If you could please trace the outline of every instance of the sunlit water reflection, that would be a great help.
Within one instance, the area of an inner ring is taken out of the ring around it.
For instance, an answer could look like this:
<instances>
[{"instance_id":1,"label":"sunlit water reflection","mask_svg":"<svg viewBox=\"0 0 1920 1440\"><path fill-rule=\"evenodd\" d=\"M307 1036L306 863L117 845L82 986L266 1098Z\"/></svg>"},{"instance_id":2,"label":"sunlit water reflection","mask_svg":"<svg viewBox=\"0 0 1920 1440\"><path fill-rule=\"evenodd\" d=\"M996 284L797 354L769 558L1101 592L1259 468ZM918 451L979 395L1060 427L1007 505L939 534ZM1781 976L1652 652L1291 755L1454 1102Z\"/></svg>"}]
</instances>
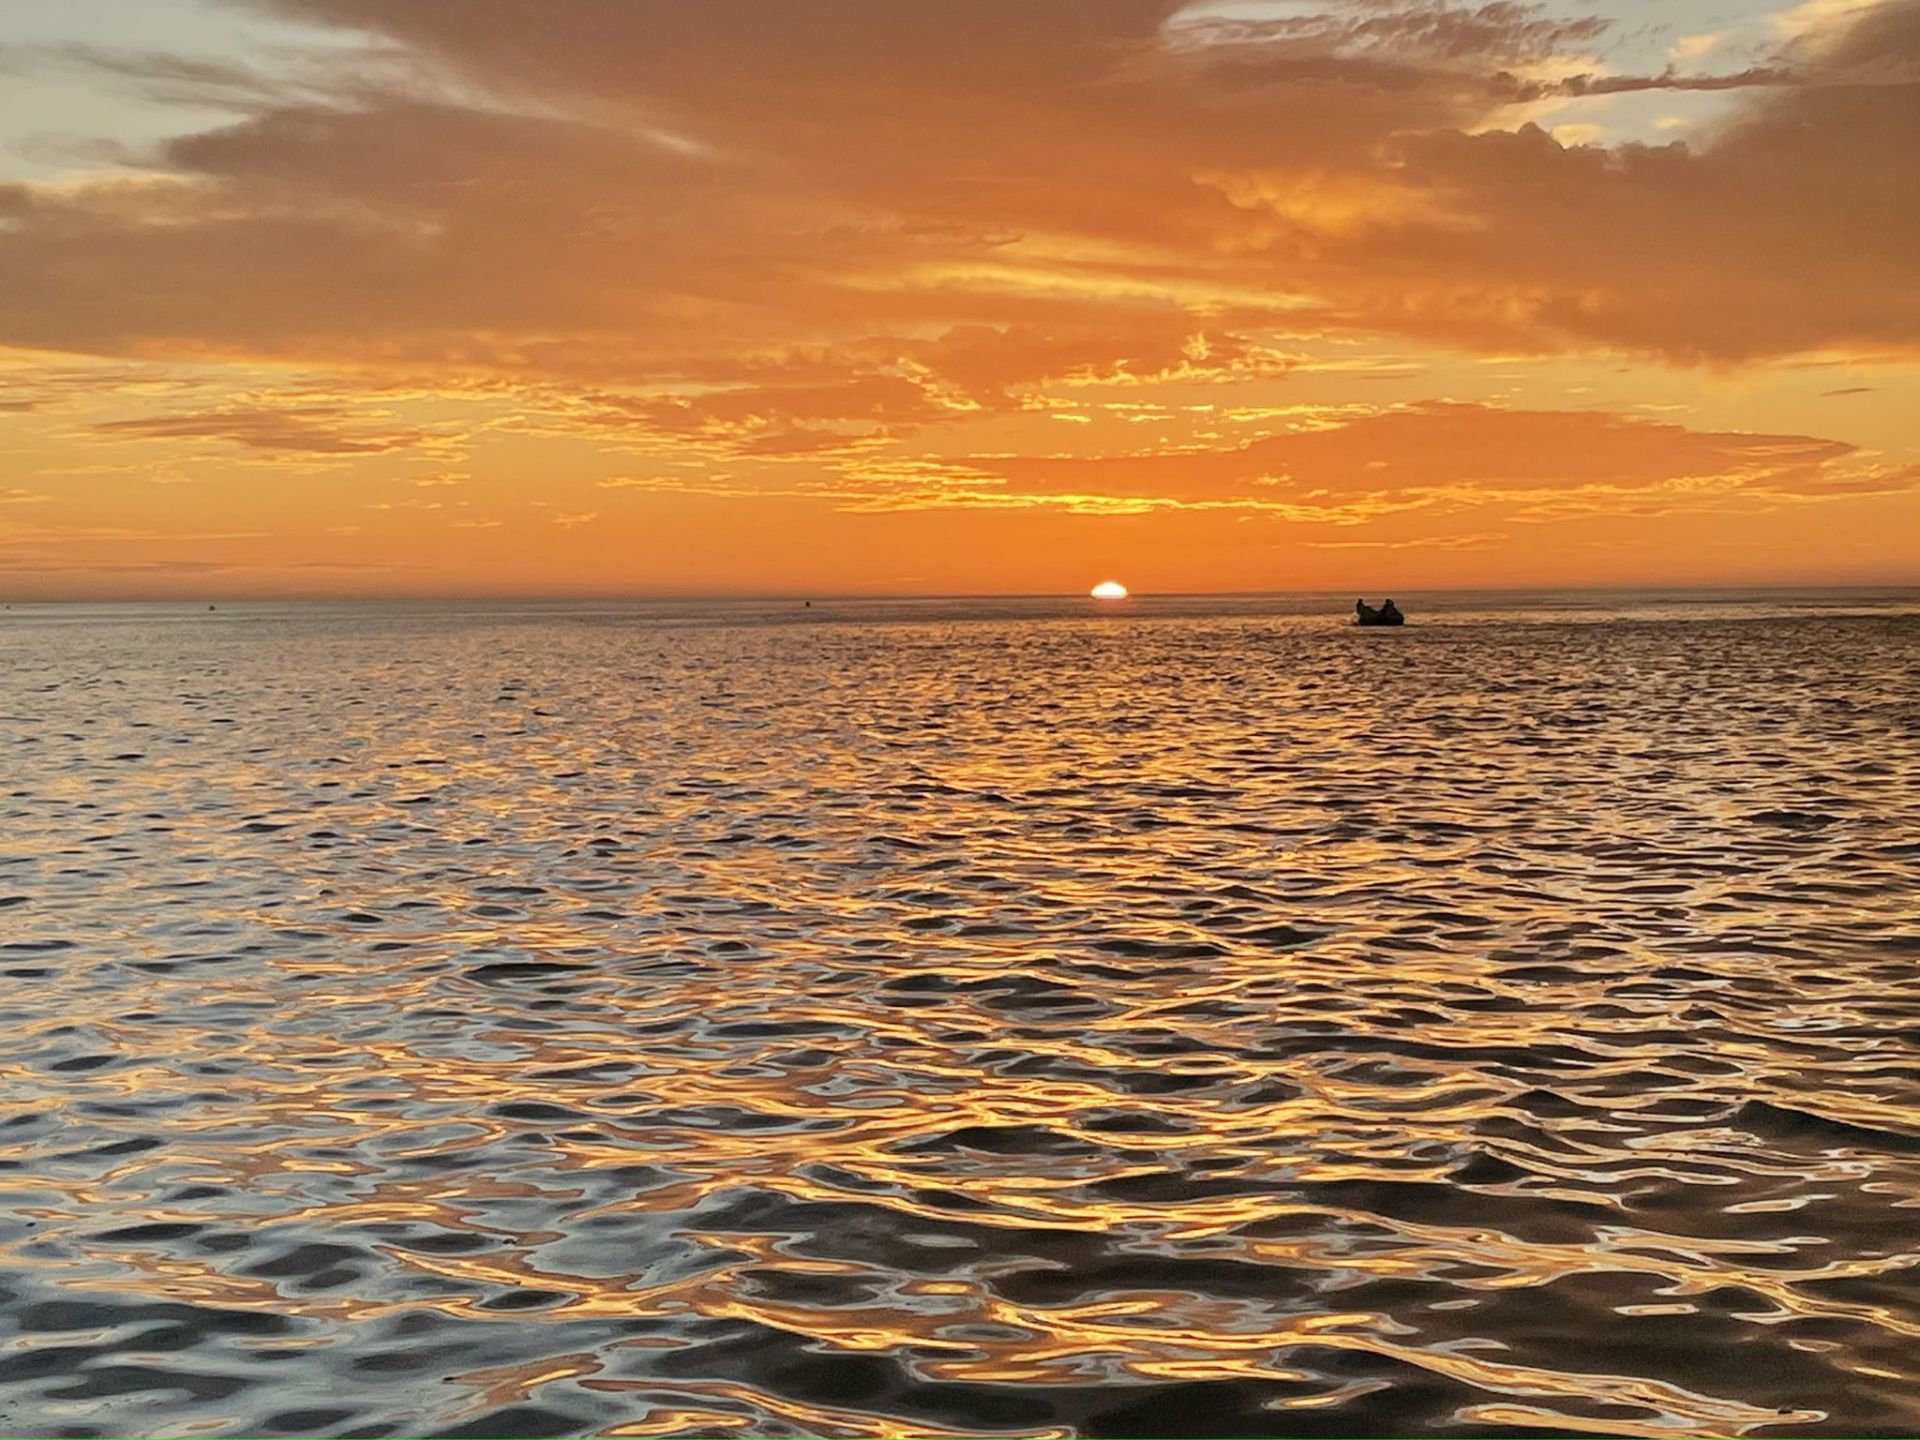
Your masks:
<instances>
[{"instance_id":1,"label":"sunlit water reflection","mask_svg":"<svg viewBox=\"0 0 1920 1440\"><path fill-rule=\"evenodd\" d=\"M10 613L0 708L0 1434L735 1435L1914 1434L1920 1420L1920 619L1901 607L1570 610L1543 624L1459 605L1397 632L1360 632L1292 605L566 610L244 609Z\"/></svg>"}]
</instances>

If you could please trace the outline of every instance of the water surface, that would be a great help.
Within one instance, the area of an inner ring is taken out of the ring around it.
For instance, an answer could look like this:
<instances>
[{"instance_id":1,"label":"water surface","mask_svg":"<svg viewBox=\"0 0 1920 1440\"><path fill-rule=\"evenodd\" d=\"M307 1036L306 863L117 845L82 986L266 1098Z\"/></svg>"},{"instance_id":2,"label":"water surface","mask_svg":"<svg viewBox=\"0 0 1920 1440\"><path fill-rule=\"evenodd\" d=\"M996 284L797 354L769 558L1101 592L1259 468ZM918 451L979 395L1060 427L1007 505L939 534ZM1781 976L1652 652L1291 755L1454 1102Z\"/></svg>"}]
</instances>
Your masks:
<instances>
[{"instance_id":1,"label":"water surface","mask_svg":"<svg viewBox=\"0 0 1920 1440\"><path fill-rule=\"evenodd\" d=\"M1400 632L1342 627L1346 599L593 606L23 607L0 627L0 1433L194 1435L1908 1435L1920 1433L1920 610L1909 595L1399 597L1415 622Z\"/></svg>"}]
</instances>

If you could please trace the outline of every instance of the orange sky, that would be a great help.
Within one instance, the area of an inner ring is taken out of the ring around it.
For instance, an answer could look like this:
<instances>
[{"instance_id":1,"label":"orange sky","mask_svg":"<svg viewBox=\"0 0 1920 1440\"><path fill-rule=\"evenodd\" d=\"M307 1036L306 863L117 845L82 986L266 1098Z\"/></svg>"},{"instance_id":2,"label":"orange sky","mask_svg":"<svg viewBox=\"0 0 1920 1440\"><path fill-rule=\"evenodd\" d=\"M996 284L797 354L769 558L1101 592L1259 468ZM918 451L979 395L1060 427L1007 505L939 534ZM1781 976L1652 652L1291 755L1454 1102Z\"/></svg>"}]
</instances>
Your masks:
<instances>
[{"instance_id":1,"label":"orange sky","mask_svg":"<svg viewBox=\"0 0 1920 1440\"><path fill-rule=\"evenodd\" d=\"M267 595L1078 592L1109 574L1142 591L1331 589L1368 593L1445 586L1920 582L1920 0L1444 2L1440 0L699 0L106 0L0 15L0 67L35 119L0 127L0 588L8 599Z\"/></svg>"}]
</instances>

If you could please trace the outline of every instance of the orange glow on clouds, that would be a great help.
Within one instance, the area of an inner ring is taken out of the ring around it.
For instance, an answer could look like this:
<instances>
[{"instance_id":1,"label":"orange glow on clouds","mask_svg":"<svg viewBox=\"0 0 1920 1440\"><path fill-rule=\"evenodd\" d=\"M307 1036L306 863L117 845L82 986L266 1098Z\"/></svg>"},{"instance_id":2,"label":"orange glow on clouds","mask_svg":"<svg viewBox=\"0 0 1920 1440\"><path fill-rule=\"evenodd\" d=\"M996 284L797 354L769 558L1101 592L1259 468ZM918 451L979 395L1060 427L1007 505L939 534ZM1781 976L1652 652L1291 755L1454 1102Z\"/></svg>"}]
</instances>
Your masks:
<instances>
[{"instance_id":1,"label":"orange glow on clouds","mask_svg":"<svg viewBox=\"0 0 1920 1440\"><path fill-rule=\"evenodd\" d=\"M1882 78L1920 66L1920 0L1791 8L1673 0L1697 45L1652 44L1634 6L1322 3L1267 9L1169 0L832 0L791 8L732 0L567 0L529 26L524 0L236 0L239 14L304 25L312 47L171 56L116 50L76 12L71 45L20 54L94 87L60 171L25 137L0 162L0 578L8 597L488 593L1062 593L1110 572L1155 591L1920 581L1920 432L1910 400L1920 359L1920 188L1911 184L1920 91Z\"/></svg>"}]
</instances>

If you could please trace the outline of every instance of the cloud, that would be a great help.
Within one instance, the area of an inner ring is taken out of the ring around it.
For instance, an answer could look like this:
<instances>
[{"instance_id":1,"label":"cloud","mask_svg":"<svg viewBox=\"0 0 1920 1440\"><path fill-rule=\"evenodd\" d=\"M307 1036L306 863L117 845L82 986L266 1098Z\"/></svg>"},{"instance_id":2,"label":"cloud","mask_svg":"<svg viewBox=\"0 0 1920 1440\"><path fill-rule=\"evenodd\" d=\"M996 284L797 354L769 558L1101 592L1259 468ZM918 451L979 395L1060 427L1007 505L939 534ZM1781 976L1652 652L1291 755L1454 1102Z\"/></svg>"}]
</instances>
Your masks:
<instances>
[{"instance_id":1,"label":"cloud","mask_svg":"<svg viewBox=\"0 0 1920 1440\"><path fill-rule=\"evenodd\" d=\"M1507 520L1530 523L1585 514L1632 513L1647 516L1739 506L1746 509L1864 496L1920 493L1920 467L1885 464L1844 441L1802 435L1703 430L1607 411L1530 411L1452 402L1431 402L1381 410L1301 411L1284 431L1234 445L1079 454L976 454L960 458L858 452L836 457L821 477L777 487L737 481L731 475L623 476L601 482L604 488L741 500L799 497L861 515L955 510L1052 511L1087 517L1234 513L1313 525L1353 527L1393 515L1498 512ZM1494 532L1478 528L1470 533L1479 544Z\"/></svg>"},{"instance_id":2,"label":"cloud","mask_svg":"<svg viewBox=\"0 0 1920 1440\"><path fill-rule=\"evenodd\" d=\"M953 460L903 469L906 445L1043 411L1089 423L1042 426L1060 444L1099 447L1118 420L1078 402L1091 386L1226 386L1346 363L1350 375L1407 373L1370 357L1385 336L1473 354L1623 351L1681 365L1727 366L1814 353L1920 355L1919 0L1804 5L1771 54L1730 59L1719 73L1616 73L1607 22L1519 1L1266 5L1225 18L1166 0L818 0L801 7L726 0L252 0L354 43L272 75L175 57L68 49L56 62L233 116L56 184L0 184L0 344L115 358L4 402L53 409L144 359L191 362L199 376L262 363L332 369L341 385L265 396L171 395L163 413L107 418L79 432L91 440L222 445L279 465L412 453L460 464L460 439L395 411L381 386L463 387L507 408L501 432L587 439L653 476L671 460L810 462L824 479L792 490L842 508L1050 508L1092 515L1211 509L1348 523L1406 508L1568 506L1576 495L1695 505L1736 492L1786 503L1907 485L1835 440L1688 430L1615 415L1432 405L1319 421L1243 445L1183 436L1180 451ZM1594 129L1517 126L1518 106L1669 89L1719 97L1697 143L1608 145ZM773 494L775 482L728 478L639 480L628 487ZM1704 38L1674 62L1706 62Z\"/></svg>"},{"instance_id":3,"label":"cloud","mask_svg":"<svg viewBox=\"0 0 1920 1440\"><path fill-rule=\"evenodd\" d=\"M1729 362L1829 348L1920 350L1920 251L1907 241L1920 219L1920 188L1910 184L1910 156L1920 145L1920 84L1805 86L1775 92L1743 113L1704 151L1681 145L1569 149L1532 126L1513 133L1438 133L1405 140L1399 158L1474 222L1469 232L1431 226L1384 244L1363 236L1336 258L1353 318L1462 343L1609 346L1690 362ZM1920 27L1896 32L1920 60Z\"/></svg>"},{"instance_id":4,"label":"cloud","mask_svg":"<svg viewBox=\"0 0 1920 1440\"><path fill-rule=\"evenodd\" d=\"M1448 551L1470 551L1487 549L1510 540L1510 535L1504 532L1468 532L1455 534L1425 535L1413 538L1393 540L1303 540L1299 542L1304 548L1325 550Z\"/></svg>"},{"instance_id":5,"label":"cloud","mask_svg":"<svg viewBox=\"0 0 1920 1440\"><path fill-rule=\"evenodd\" d=\"M319 88L317 61L292 86L167 57L70 53L119 77L214 87L244 118L163 144L122 177L0 188L0 339L61 350L412 363L670 385L815 336L852 364L840 417L821 393L742 396L775 436L845 419L883 430L934 418L943 385L977 400L1003 381L960 373L980 358L932 336L1000 335L1003 371L1024 383L1136 362L1209 315L1222 342L1291 315L1306 328L1389 329L1469 346L1618 344L1687 360L1744 358L1845 342L1912 346L1920 332L1906 156L1915 137L1915 5L1902 0L1834 16L1844 37L1733 76L1524 76L1594 55L1607 26L1516 3L1299 8L1270 21L1183 25L1173 4L829 0L792 11L731 0L557 0L537 12L504 0L285 0L274 8L386 46L387 69ZM1526 95L1770 86L1704 147L1564 148L1540 131L1484 127ZM743 424L734 400L692 402L695 426ZM897 374L880 352L916 349L925 377ZM406 91L381 75L411 65ZM1819 268L1820 285L1781 283Z\"/></svg>"},{"instance_id":6,"label":"cloud","mask_svg":"<svg viewBox=\"0 0 1920 1440\"><path fill-rule=\"evenodd\" d=\"M387 453L415 448L435 437L418 430L375 431L355 419L349 407L317 405L270 408L235 405L201 412L170 414L95 423L88 431L99 439L129 441L199 439L221 441L252 449L308 455L355 455Z\"/></svg>"},{"instance_id":7,"label":"cloud","mask_svg":"<svg viewBox=\"0 0 1920 1440\"><path fill-rule=\"evenodd\" d=\"M152 542L220 542L267 538L265 531L166 531L134 526L83 524L48 524L0 521L0 546L62 546L72 544L142 544Z\"/></svg>"},{"instance_id":8,"label":"cloud","mask_svg":"<svg viewBox=\"0 0 1920 1440\"><path fill-rule=\"evenodd\" d=\"M1225 449L1048 457L1026 456L975 457L951 478L954 493L987 495L995 485L1010 493L1146 500L1168 506L1230 506L1355 522L1395 509L1472 506L1511 501L1542 513L1575 497L1660 496L1663 508L1739 493L1744 499L1833 496L1844 493L1893 493L1914 488L1914 471L1874 469L1849 443L1810 436L1704 431L1608 412L1507 410L1483 405L1435 402L1312 425Z\"/></svg>"}]
</instances>

